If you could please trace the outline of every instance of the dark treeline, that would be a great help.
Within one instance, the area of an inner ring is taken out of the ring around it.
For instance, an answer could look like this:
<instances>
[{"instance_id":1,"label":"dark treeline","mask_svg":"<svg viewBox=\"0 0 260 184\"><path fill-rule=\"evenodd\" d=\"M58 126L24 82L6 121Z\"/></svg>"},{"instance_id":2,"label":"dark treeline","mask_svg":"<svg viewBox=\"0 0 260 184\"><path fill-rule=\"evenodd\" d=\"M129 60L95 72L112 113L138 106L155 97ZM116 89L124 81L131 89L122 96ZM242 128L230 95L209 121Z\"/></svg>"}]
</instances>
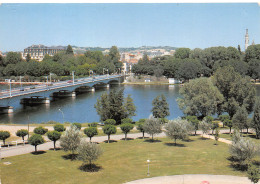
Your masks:
<instances>
[{"instance_id":1,"label":"dark treeline","mask_svg":"<svg viewBox=\"0 0 260 184\"><path fill-rule=\"evenodd\" d=\"M41 62L31 59L30 55L27 55L26 60L22 59L21 54L16 52L8 52L6 57L0 56L0 77L21 76L25 76L24 80L35 78L40 78L40 80L45 80L44 76L48 75L51 73L56 74L56 76L67 76L71 74L71 71L75 71L77 76L84 76L89 75L90 70L92 70L97 74L103 74L103 68L106 68L110 74L116 72L118 68L121 68L122 64L119 60L120 56L119 52L116 46L111 47L110 51L108 55L103 55L102 51L88 51L81 55L74 55L73 51L71 46L68 46L66 51L57 53L53 57L46 54ZM55 76L52 77L55 79Z\"/></svg>"},{"instance_id":2,"label":"dark treeline","mask_svg":"<svg viewBox=\"0 0 260 184\"><path fill-rule=\"evenodd\" d=\"M175 78L184 81L202 76L209 77L213 75L218 68L225 66L232 66L235 70L243 76L247 75L256 80L260 78L260 44L256 45L252 45L248 47L245 53L241 52L239 45L237 49L233 47L213 47L207 48L203 50L198 48L191 50L188 48L180 48L176 50L174 56L166 56L156 57L150 60L146 54L144 54L143 59L139 60L138 64L134 65L132 71L136 74L145 74L158 76L158 77L163 75L169 78Z\"/></svg>"}]
</instances>

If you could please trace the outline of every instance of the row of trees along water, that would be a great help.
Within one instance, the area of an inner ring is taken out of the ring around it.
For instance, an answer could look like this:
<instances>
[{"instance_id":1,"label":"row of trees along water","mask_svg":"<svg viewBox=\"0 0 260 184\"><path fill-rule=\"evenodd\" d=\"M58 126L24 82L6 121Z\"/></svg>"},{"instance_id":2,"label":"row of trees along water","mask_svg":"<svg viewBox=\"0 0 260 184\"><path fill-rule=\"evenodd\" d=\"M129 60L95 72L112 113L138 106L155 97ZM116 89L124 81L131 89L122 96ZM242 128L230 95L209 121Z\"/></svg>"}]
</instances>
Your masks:
<instances>
[{"instance_id":1,"label":"row of trees along water","mask_svg":"<svg viewBox=\"0 0 260 184\"><path fill-rule=\"evenodd\" d=\"M198 48L192 50L188 48L180 48L176 50L174 56L168 56L156 57L150 60L145 53L143 57L137 64L133 66L132 72L139 75L144 74L159 76L158 77L163 75L167 77L174 78L184 81L196 78L201 76L210 77L216 72L218 68L229 65L233 67L239 74L243 76L247 75L256 80L260 78L260 44L249 46L245 52L241 52L240 45L237 49L233 47L212 47L204 49L203 50Z\"/></svg>"},{"instance_id":2,"label":"row of trees along water","mask_svg":"<svg viewBox=\"0 0 260 184\"><path fill-rule=\"evenodd\" d=\"M75 71L77 76L84 76L89 75L89 71L92 70L97 74L103 74L103 68L106 68L110 74L115 73L118 69L122 67L122 63L119 61L120 57L119 51L116 46L112 46L107 56L100 51L86 51L85 54L79 55L74 55L72 47L69 45L66 51L56 53L53 57L48 55L44 55L43 61L39 62L37 60L31 59L31 55L27 55L25 61L22 57L20 53L16 52L8 52L6 56L4 57L0 55L0 77L4 78L4 77L8 76L9 78L11 75L14 80L16 78L13 76L25 76L23 80L27 81L36 79L39 80L46 80L45 76L51 73L57 74L52 76L52 80L59 79L63 78L57 76L66 76L70 75L71 71ZM64 77L63 77L65 81L69 77Z\"/></svg>"}]
</instances>

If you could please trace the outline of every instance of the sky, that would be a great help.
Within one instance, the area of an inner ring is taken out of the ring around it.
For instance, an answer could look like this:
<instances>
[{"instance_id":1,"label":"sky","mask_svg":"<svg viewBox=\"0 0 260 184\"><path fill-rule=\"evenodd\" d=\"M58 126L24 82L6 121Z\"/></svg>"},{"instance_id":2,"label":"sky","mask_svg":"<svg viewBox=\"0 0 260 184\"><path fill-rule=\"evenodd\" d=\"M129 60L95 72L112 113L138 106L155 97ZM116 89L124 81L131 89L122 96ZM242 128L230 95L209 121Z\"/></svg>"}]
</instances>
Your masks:
<instances>
[{"instance_id":1,"label":"sky","mask_svg":"<svg viewBox=\"0 0 260 184\"><path fill-rule=\"evenodd\" d=\"M215 46L230 46L237 47L239 44L244 51L245 37L245 32L248 28L250 42L260 43L260 6L256 3L247 3L187 4L176 3L168 4L167 3L161 4L157 3L153 4L144 3L134 4L112 3L114 4L89 4L85 3L77 4L12 4L4 3L0 5L0 51L4 52L9 51L23 51L24 48L34 44L42 44L47 46L68 45L72 45L86 47L110 47L114 45L121 47L160 46L187 47L192 49L197 48L205 48Z\"/></svg>"}]
</instances>

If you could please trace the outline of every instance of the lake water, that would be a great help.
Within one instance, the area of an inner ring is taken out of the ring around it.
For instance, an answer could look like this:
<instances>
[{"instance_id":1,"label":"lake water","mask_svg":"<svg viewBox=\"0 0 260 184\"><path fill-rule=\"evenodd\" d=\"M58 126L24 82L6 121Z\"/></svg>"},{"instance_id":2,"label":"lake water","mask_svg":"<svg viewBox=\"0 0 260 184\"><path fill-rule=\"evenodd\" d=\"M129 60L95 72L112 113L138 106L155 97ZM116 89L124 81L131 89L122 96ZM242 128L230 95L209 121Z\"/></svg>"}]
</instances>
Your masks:
<instances>
[{"instance_id":1,"label":"lake water","mask_svg":"<svg viewBox=\"0 0 260 184\"><path fill-rule=\"evenodd\" d=\"M90 92L78 95L74 98L65 98L56 100L47 105L29 106L24 107L18 103L14 105L14 114L6 114L0 115L0 123L6 123L27 124L28 122L33 123L37 123L46 122L52 120L60 122L78 122L82 123L89 122L99 122L99 117L94 106L97 100L101 95L102 93L106 93L113 89L119 89L124 88L124 93L125 97L130 93L134 101L134 103L137 109L136 114L133 118L134 122L142 118L148 118L151 113L152 104L152 100L157 96L163 94L165 95L169 104L170 110L170 116L166 117L169 119L173 119L179 117L183 115L182 111L179 108L176 101L179 96L180 98L179 90L181 87L177 85L172 86L164 85L118 85L120 86L115 86L108 89L105 88L97 90L94 92ZM257 95L260 96L260 86L256 86L257 90ZM65 115L63 117L62 111Z\"/></svg>"}]
</instances>

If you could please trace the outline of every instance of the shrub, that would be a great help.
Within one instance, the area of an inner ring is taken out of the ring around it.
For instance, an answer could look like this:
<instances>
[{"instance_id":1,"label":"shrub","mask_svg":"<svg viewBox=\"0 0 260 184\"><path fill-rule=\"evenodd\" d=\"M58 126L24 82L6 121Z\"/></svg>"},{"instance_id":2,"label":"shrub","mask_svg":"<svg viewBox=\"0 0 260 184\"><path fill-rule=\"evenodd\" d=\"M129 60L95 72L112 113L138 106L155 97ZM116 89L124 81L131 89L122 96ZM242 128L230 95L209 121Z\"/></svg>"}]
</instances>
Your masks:
<instances>
[{"instance_id":1,"label":"shrub","mask_svg":"<svg viewBox=\"0 0 260 184\"><path fill-rule=\"evenodd\" d=\"M88 127L97 127L98 125L98 123L96 122L92 122L94 123L90 123L89 122Z\"/></svg>"},{"instance_id":2,"label":"shrub","mask_svg":"<svg viewBox=\"0 0 260 184\"><path fill-rule=\"evenodd\" d=\"M48 133L48 129L41 126L34 129L34 131L35 134L44 135L47 131Z\"/></svg>"},{"instance_id":3,"label":"shrub","mask_svg":"<svg viewBox=\"0 0 260 184\"><path fill-rule=\"evenodd\" d=\"M24 129L21 129L17 131L16 134L18 137L22 137L22 138L24 142L24 138L27 134L28 136L28 130Z\"/></svg>"},{"instance_id":4,"label":"shrub","mask_svg":"<svg viewBox=\"0 0 260 184\"><path fill-rule=\"evenodd\" d=\"M138 130L143 133L143 138L144 140L144 135L145 131L143 127L144 126L144 122L140 122L140 120L137 124L137 130Z\"/></svg>"},{"instance_id":5,"label":"shrub","mask_svg":"<svg viewBox=\"0 0 260 184\"><path fill-rule=\"evenodd\" d=\"M53 140L54 146L54 150L56 150L55 143L56 145L56 141L60 139L61 135L61 133L55 130L53 131L51 131L47 133L48 140L49 138L52 142Z\"/></svg>"},{"instance_id":6,"label":"shrub","mask_svg":"<svg viewBox=\"0 0 260 184\"><path fill-rule=\"evenodd\" d=\"M133 123L133 120L129 118L126 118L121 120L121 124L127 123L131 123L129 124Z\"/></svg>"},{"instance_id":7,"label":"shrub","mask_svg":"<svg viewBox=\"0 0 260 184\"><path fill-rule=\"evenodd\" d=\"M44 141L43 137L39 134L35 134L31 136L28 140L29 144L33 145L34 147L35 145L35 152L37 152L37 146L44 143Z\"/></svg>"},{"instance_id":8,"label":"shrub","mask_svg":"<svg viewBox=\"0 0 260 184\"><path fill-rule=\"evenodd\" d=\"M255 184L258 183L258 182L260 178L260 170L259 166L258 168L255 166L251 164L248 166L247 175L249 180Z\"/></svg>"},{"instance_id":9,"label":"shrub","mask_svg":"<svg viewBox=\"0 0 260 184\"><path fill-rule=\"evenodd\" d=\"M134 127L134 125L130 123L122 123L124 124L120 125L120 127L122 131L125 135L125 141L127 138L127 133L129 133Z\"/></svg>"},{"instance_id":10,"label":"shrub","mask_svg":"<svg viewBox=\"0 0 260 184\"><path fill-rule=\"evenodd\" d=\"M204 120L202 120L199 124L200 129L201 129L203 134L207 134L209 131L211 127L211 124L208 123Z\"/></svg>"},{"instance_id":11,"label":"shrub","mask_svg":"<svg viewBox=\"0 0 260 184\"><path fill-rule=\"evenodd\" d=\"M103 123L106 125L116 125L116 121L113 119L108 119Z\"/></svg>"},{"instance_id":12,"label":"shrub","mask_svg":"<svg viewBox=\"0 0 260 184\"><path fill-rule=\"evenodd\" d=\"M88 127L90 128L85 128L84 130L84 134L85 134L90 138L90 142L91 142L91 138L95 136L96 135L98 135L98 131L96 127Z\"/></svg>"},{"instance_id":13,"label":"shrub","mask_svg":"<svg viewBox=\"0 0 260 184\"><path fill-rule=\"evenodd\" d=\"M3 140L4 146L5 144L5 140L10 137L10 132L8 131L0 131L0 140Z\"/></svg>"},{"instance_id":14,"label":"shrub","mask_svg":"<svg viewBox=\"0 0 260 184\"><path fill-rule=\"evenodd\" d=\"M82 123L74 123L71 125L75 126L78 130L81 130L82 125L80 124Z\"/></svg>"},{"instance_id":15,"label":"shrub","mask_svg":"<svg viewBox=\"0 0 260 184\"><path fill-rule=\"evenodd\" d=\"M103 131L107 136L108 134L108 144L110 141L110 136L111 134L115 134L117 131L116 127L114 125L108 124L103 127Z\"/></svg>"},{"instance_id":16,"label":"shrub","mask_svg":"<svg viewBox=\"0 0 260 184\"><path fill-rule=\"evenodd\" d=\"M199 121L197 117L198 116L187 116L186 119L192 124L194 128L195 134L196 136L196 132L199 128Z\"/></svg>"},{"instance_id":17,"label":"shrub","mask_svg":"<svg viewBox=\"0 0 260 184\"><path fill-rule=\"evenodd\" d=\"M65 125L59 124L55 124L57 125L53 125L55 126L53 127L55 131L62 132L66 130L67 129L63 126Z\"/></svg>"},{"instance_id":18,"label":"shrub","mask_svg":"<svg viewBox=\"0 0 260 184\"><path fill-rule=\"evenodd\" d=\"M152 141L153 139L154 134L158 134L162 132L162 125L160 119L157 119L151 116L147 119L146 120L143 126L143 127L146 133L147 133L152 136Z\"/></svg>"}]
</instances>

